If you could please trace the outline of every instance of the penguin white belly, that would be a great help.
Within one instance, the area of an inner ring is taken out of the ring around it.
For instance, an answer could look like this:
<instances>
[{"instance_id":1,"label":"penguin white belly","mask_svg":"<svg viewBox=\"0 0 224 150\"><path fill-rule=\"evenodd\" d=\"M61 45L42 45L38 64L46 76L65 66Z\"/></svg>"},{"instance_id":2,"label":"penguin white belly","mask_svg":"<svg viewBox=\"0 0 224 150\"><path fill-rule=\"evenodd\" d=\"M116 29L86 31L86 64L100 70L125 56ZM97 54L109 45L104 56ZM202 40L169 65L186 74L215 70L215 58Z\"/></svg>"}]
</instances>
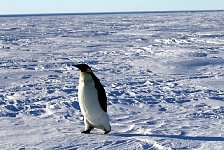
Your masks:
<instances>
[{"instance_id":1,"label":"penguin white belly","mask_svg":"<svg viewBox=\"0 0 224 150\"><path fill-rule=\"evenodd\" d=\"M102 109L98 100L97 90L96 89L93 84L89 84L87 85L81 84L79 88L78 95L80 106L82 112L86 120L87 119L92 125L97 126L101 125L100 124L100 121L103 116L105 112Z\"/></svg>"}]
</instances>

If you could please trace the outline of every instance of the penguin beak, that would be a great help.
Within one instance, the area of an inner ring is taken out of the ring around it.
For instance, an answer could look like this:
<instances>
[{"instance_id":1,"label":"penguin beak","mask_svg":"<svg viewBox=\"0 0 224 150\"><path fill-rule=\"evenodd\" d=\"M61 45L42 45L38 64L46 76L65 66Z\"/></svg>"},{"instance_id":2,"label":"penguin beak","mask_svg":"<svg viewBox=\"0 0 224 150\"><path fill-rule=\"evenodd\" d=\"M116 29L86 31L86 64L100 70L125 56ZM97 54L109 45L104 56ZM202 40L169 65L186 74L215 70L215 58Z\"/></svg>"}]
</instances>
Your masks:
<instances>
[{"instance_id":1,"label":"penguin beak","mask_svg":"<svg viewBox=\"0 0 224 150\"><path fill-rule=\"evenodd\" d=\"M87 70L81 66L83 65L78 64L76 65L72 65L74 66L80 70L81 72L85 72Z\"/></svg>"},{"instance_id":2,"label":"penguin beak","mask_svg":"<svg viewBox=\"0 0 224 150\"><path fill-rule=\"evenodd\" d=\"M81 70L81 66L79 65L72 65L79 69Z\"/></svg>"},{"instance_id":3,"label":"penguin beak","mask_svg":"<svg viewBox=\"0 0 224 150\"><path fill-rule=\"evenodd\" d=\"M80 72L91 72L91 70L88 65L84 64L75 64L77 65L72 65L74 66L80 70L82 71Z\"/></svg>"},{"instance_id":4,"label":"penguin beak","mask_svg":"<svg viewBox=\"0 0 224 150\"><path fill-rule=\"evenodd\" d=\"M80 68L78 66L80 65L72 65L74 66L78 68Z\"/></svg>"}]
</instances>

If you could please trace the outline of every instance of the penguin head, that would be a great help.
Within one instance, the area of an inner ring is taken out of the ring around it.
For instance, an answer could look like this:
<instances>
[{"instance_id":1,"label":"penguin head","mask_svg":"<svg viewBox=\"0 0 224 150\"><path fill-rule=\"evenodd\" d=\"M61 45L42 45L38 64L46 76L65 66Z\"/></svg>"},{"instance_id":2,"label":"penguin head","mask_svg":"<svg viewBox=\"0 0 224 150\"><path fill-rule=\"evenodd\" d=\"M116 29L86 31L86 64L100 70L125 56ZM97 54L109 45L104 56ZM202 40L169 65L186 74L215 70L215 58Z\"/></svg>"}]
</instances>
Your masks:
<instances>
[{"instance_id":1,"label":"penguin head","mask_svg":"<svg viewBox=\"0 0 224 150\"><path fill-rule=\"evenodd\" d=\"M78 67L76 68L80 69L81 72L88 72L88 73L92 72L90 67L86 64L78 64L73 66Z\"/></svg>"}]
</instances>

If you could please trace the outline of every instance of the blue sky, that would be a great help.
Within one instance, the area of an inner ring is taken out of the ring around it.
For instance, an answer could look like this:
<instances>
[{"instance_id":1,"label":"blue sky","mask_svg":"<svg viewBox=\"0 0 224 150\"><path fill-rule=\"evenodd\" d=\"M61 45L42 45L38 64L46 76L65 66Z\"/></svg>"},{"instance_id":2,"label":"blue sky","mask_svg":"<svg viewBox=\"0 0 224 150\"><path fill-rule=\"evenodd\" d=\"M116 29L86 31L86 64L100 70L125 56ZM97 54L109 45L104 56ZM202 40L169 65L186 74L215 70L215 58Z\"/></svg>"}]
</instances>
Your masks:
<instances>
[{"instance_id":1,"label":"blue sky","mask_svg":"<svg viewBox=\"0 0 224 150\"><path fill-rule=\"evenodd\" d=\"M0 0L0 14L13 14L48 13L69 13L92 12L116 12L137 11L158 11L181 10L219 10L224 9L224 0Z\"/></svg>"}]
</instances>

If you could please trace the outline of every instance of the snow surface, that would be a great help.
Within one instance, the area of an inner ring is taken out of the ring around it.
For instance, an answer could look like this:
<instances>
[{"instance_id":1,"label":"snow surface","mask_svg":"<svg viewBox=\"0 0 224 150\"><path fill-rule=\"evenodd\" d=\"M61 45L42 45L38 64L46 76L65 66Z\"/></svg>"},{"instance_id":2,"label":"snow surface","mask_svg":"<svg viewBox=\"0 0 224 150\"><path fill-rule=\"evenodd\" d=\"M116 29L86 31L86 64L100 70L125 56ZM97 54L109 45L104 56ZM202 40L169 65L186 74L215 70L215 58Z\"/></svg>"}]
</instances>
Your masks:
<instances>
[{"instance_id":1,"label":"snow surface","mask_svg":"<svg viewBox=\"0 0 224 150\"><path fill-rule=\"evenodd\" d=\"M173 149L198 149L202 150L209 149L224 149L224 21L224 11L216 12L187 12L165 13L127 14L88 15L3 17L0 18L0 149L17 149L21 150L30 149L39 149L54 150L69 149L150 149L154 150ZM79 71L71 66L78 63L86 63L90 65L105 87L108 98L108 112L111 120L112 132L104 136L102 131L96 129L89 135L79 133L84 129L83 120L77 100L77 90Z\"/></svg>"}]
</instances>

